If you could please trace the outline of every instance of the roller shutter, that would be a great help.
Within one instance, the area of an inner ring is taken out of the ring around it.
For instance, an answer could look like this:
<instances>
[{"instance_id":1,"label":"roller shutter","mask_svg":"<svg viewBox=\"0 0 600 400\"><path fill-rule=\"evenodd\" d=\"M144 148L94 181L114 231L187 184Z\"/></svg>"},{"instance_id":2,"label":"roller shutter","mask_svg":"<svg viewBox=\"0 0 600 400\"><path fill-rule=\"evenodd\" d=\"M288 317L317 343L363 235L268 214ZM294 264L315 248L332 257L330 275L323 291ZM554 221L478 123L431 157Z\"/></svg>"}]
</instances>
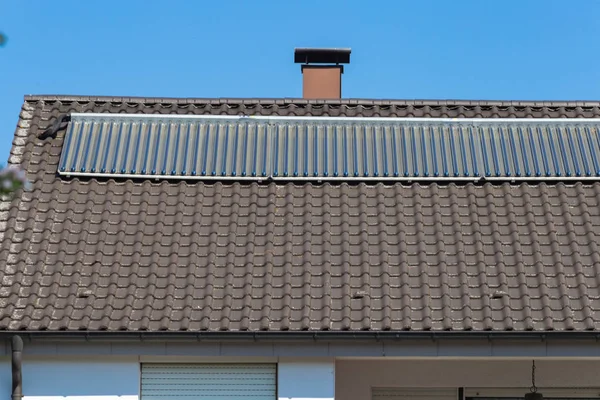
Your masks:
<instances>
[{"instance_id":1,"label":"roller shutter","mask_svg":"<svg viewBox=\"0 0 600 400\"><path fill-rule=\"evenodd\" d=\"M445 389L440 389L436 388L432 389L396 388L372 388L372 400L458 400L458 392L456 388Z\"/></svg>"},{"instance_id":2,"label":"roller shutter","mask_svg":"<svg viewBox=\"0 0 600 400\"><path fill-rule=\"evenodd\" d=\"M218 364L142 364L141 400L213 400L222 400L230 398L245 400L276 400L276 364L230 364L220 363Z\"/></svg>"}]
</instances>

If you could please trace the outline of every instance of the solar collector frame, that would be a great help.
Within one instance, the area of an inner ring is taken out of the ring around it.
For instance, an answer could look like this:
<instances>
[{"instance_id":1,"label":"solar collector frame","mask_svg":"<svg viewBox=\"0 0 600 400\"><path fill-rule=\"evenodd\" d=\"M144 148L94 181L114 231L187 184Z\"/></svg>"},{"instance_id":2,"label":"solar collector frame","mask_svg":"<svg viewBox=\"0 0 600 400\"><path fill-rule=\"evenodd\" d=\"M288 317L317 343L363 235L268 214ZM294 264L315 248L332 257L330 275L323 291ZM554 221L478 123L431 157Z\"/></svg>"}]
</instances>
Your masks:
<instances>
[{"instance_id":1,"label":"solar collector frame","mask_svg":"<svg viewBox=\"0 0 600 400\"><path fill-rule=\"evenodd\" d=\"M66 132L58 174L72 176L112 176L160 179L164 178L238 180L408 180L545 180L597 179L600 175L600 125L598 120L582 119L449 119L381 118L199 116L99 114L73 114Z\"/></svg>"}]
</instances>

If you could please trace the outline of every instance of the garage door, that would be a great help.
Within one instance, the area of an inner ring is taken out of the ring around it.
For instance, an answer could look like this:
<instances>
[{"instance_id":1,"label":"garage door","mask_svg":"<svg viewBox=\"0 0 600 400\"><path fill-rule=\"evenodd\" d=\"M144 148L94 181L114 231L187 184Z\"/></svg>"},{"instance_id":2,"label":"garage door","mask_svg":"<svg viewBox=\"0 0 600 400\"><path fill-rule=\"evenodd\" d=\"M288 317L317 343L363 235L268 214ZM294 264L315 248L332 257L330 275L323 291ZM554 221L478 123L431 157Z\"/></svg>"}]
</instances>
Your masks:
<instances>
[{"instance_id":1,"label":"garage door","mask_svg":"<svg viewBox=\"0 0 600 400\"><path fill-rule=\"evenodd\" d=\"M458 392L457 388L443 389L421 389L399 388L372 388L372 399L375 400L457 400Z\"/></svg>"},{"instance_id":2,"label":"garage door","mask_svg":"<svg viewBox=\"0 0 600 400\"><path fill-rule=\"evenodd\" d=\"M141 400L165 400L169 399L194 400L221 400L229 398L235 398L241 400L276 400L276 364L142 364Z\"/></svg>"}]
</instances>

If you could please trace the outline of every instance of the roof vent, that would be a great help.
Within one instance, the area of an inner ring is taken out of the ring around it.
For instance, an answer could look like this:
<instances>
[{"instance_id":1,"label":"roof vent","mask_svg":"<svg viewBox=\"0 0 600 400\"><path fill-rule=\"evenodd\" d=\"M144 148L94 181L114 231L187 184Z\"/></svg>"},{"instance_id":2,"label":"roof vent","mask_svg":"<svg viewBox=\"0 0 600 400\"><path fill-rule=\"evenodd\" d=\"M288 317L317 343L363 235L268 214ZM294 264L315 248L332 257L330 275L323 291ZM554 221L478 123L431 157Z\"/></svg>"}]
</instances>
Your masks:
<instances>
[{"instance_id":1,"label":"roof vent","mask_svg":"<svg viewBox=\"0 0 600 400\"><path fill-rule=\"evenodd\" d=\"M294 54L294 62L302 64L301 68L303 75L303 98L308 99L340 99L342 94L341 77L343 73L343 64L349 64L351 49L347 48L296 48Z\"/></svg>"},{"instance_id":2,"label":"roof vent","mask_svg":"<svg viewBox=\"0 0 600 400\"><path fill-rule=\"evenodd\" d=\"M86 298L90 297L93 293L93 291L89 289L81 289L77 291L77 297L80 298Z\"/></svg>"}]
</instances>

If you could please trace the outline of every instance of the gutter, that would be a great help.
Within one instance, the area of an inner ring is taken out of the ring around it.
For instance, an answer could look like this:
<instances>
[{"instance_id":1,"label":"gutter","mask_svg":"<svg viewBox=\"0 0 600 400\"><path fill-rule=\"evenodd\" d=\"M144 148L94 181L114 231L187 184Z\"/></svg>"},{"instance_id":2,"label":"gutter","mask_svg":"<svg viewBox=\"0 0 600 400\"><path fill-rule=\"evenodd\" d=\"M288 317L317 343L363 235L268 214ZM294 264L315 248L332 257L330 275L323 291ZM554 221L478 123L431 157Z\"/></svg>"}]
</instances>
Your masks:
<instances>
[{"instance_id":1,"label":"gutter","mask_svg":"<svg viewBox=\"0 0 600 400\"><path fill-rule=\"evenodd\" d=\"M445 340L533 340L537 341L554 340L600 340L600 331L498 331L494 332L488 331L276 331L215 331L193 332L161 331L148 332L122 331L113 332L101 331L24 331L22 332L0 332L0 340L13 338L13 359L15 354L15 333L30 341L130 341L248 341L287 342L310 341L362 341Z\"/></svg>"},{"instance_id":2,"label":"gutter","mask_svg":"<svg viewBox=\"0 0 600 400\"><path fill-rule=\"evenodd\" d=\"M22 363L23 341L20 336L16 335L12 337L11 343L12 351L12 389L11 400L21 400L23 396L22 391Z\"/></svg>"}]
</instances>

